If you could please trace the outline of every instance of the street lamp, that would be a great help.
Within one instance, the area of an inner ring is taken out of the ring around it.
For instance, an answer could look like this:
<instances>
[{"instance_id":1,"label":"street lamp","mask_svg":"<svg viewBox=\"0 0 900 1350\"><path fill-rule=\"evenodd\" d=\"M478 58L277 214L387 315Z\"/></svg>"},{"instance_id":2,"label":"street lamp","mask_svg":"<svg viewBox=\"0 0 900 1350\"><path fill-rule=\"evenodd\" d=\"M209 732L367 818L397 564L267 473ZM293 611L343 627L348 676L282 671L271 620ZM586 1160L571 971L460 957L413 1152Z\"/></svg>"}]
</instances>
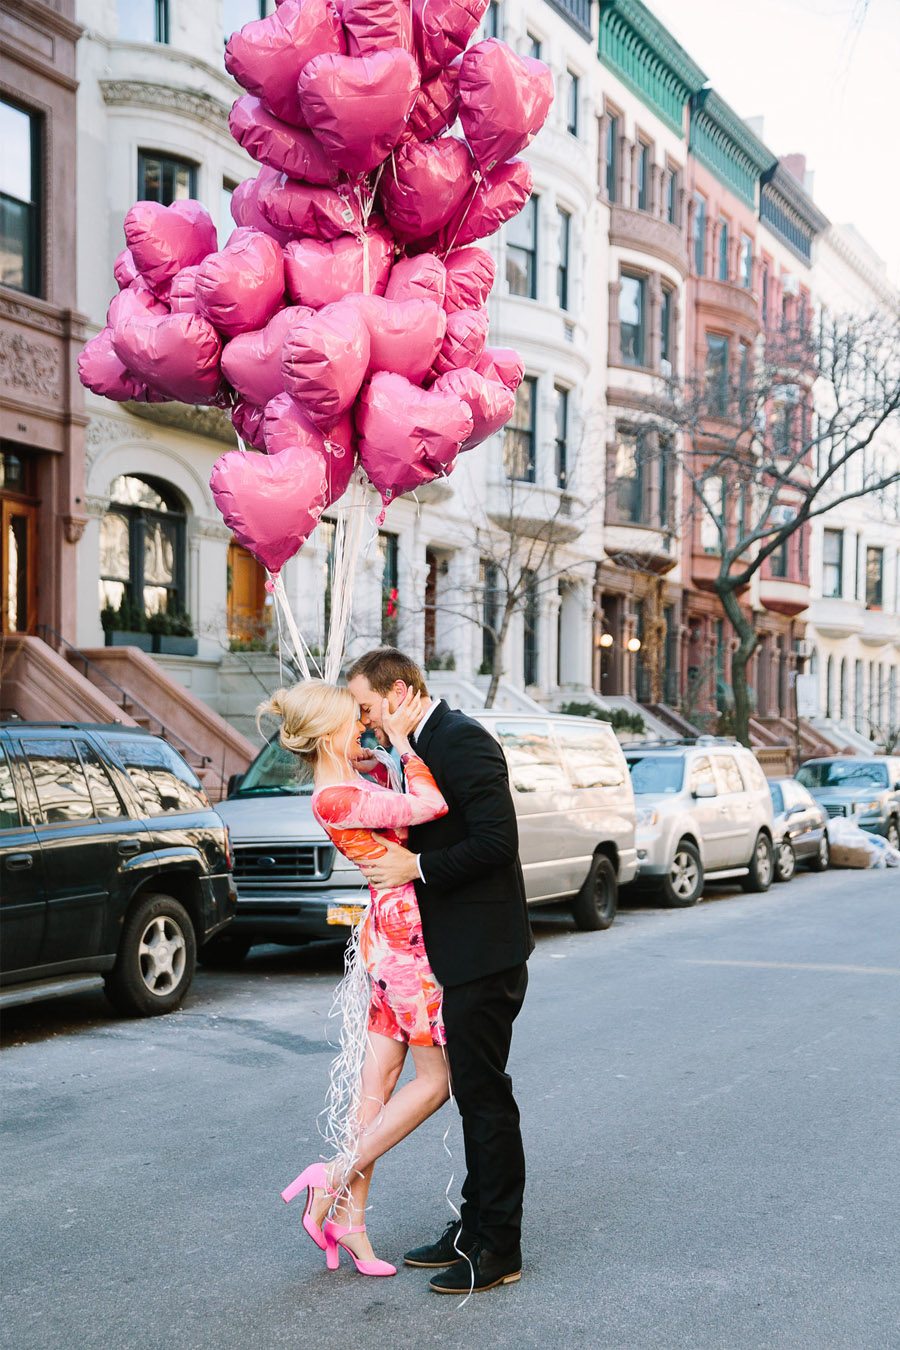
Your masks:
<instances>
[{"instance_id":1,"label":"street lamp","mask_svg":"<svg viewBox=\"0 0 900 1350\"><path fill-rule=\"evenodd\" d=\"M636 637L630 637L626 644L627 650L632 653L636 653L640 650L642 645L640 639Z\"/></svg>"},{"instance_id":2,"label":"street lamp","mask_svg":"<svg viewBox=\"0 0 900 1350\"><path fill-rule=\"evenodd\" d=\"M607 632L600 635L598 641L598 645L603 648L609 648L614 645L614 640L613 635Z\"/></svg>"}]
</instances>

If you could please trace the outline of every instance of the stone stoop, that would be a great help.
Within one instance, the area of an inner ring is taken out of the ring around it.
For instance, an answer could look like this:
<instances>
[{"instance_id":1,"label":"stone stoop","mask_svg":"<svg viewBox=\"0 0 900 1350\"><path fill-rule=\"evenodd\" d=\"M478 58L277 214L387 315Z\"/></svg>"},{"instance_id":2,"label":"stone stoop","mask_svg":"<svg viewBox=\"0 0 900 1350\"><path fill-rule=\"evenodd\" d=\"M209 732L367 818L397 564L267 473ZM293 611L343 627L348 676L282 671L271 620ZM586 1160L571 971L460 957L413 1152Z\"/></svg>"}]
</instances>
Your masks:
<instances>
[{"instance_id":1,"label":"stone stoop","mask_svg":"<svg viewBox=\"0 0 900 1350\"><path fill-rule=\"evenodd\" d=\"M0 647L0 704L5 718L13 715L28 721L110 723L117 722L130 727L138 724L127 708L97 687L43 640L35 636L18 635L4 638Z\"/></svg>"}]
</instances>

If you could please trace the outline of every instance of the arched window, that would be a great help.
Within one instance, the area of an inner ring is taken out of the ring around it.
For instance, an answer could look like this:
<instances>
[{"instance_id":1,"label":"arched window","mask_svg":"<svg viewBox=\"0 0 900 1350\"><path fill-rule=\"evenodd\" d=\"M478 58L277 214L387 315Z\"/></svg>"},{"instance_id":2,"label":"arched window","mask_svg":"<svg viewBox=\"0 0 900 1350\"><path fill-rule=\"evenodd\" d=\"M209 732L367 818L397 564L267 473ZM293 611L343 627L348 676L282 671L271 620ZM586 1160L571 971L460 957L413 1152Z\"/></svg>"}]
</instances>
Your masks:
<instances>
[{"instance_id":1,"label":"arched window","mask_svg":"<svg viewBox=\"0 0 900 1350\"><path fill-rule=\"evenodd\" d=\"M114 480L110 488L110 506L101 523L100 540L100 607L131 615L132 626L141 628L146 617L160 612L179 613L185 609L185 511L181 501L172 488L157 479L123 475Z\"/></svg>"}]
</instances>

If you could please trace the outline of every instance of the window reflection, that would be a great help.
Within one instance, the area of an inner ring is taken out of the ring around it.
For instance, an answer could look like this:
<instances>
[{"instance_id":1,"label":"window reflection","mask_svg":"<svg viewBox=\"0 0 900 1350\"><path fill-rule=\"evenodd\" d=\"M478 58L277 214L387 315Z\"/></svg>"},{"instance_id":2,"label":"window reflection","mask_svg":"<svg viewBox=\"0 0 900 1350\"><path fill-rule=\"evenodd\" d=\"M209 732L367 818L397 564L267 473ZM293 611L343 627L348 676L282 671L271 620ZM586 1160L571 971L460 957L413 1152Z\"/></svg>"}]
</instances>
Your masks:
<instances>
[{"instance_id":1,"label":"window reflection","mask_svg":"<svg viewBox=\"0 0 900 1350\"><path fill-rule=\"evenodd\" d=\"M579 789L621 786L624 782L623 762L616 744L601 729L579 725L557 728L557 735L566 767L573 785Z\"/></svg>"},{"instance_id":2,"label":"window reflection","mask_svg":"<svg viewBox=\"0 0 900 1350\"><path fill-rule=\"evenodd\" d=\"M524 793L549 792L568 788L568 784L551 737L548 725L542 722L523 722L511 724L498 724L497 734L505 752L509 767L511 783L515 790Z\"/></svg>"},{"instance_id":3,"label":"window reflection","mask_svg":"<svg viewBox=\"0 0 900 1350\"><path fill-rule=\"evenodd\" d=\"M74 742L67 738L30 739L26 748L31 771L45 823L50 825L85 821L94 817L94 810L87 779Z\"/></svg>"},{"instance_id":4,"label":"window reflection","mask_svg":"<svg viewBox=\"0 0 900 1350\"><path fill-rule=\"evenodd\" d=\"M131 779L138 791L147 814L153 816L171 813L209 810L209 803L197 777L186 763L166 742L153 738L133 738L116 736L110 745L116 757L129 772Z\"/></svg>"},{"instance_id":5,"label":"window reflection","mask_svg":"<svg viewBox=\"0 0 900 1350\"><path fill-rule=\"evenodd\" d=\"M11 768L4 749L0 746L0 830L12 829L18 827L21 822L12 779Z\"/></svg>"}]
</instances>

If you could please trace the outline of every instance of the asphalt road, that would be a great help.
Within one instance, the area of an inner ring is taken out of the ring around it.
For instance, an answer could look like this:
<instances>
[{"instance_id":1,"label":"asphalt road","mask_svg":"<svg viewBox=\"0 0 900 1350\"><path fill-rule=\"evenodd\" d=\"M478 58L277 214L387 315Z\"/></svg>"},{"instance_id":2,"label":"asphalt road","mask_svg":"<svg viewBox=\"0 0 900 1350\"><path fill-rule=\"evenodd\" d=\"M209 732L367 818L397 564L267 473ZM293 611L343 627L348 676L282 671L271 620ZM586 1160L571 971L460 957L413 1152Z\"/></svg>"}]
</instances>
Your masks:
<instances>
[{"instance_id":1,"label":"asphalt road","mask_svg":"<svg viewBox=\"0 0 900 1350\"><path fill-rule=\"evenodd\" d=\"M687 912L628 908L607 934L576 934L564 919L541 921L528 998L517 1028L512 1060L529 1162L523 1282L460 1302L428 1294L426 1274L405 1269L393 1280L363 1279L345 1264L331 1275L277 1192L318 1152L315 1125L330 1059L326 1014L339 960L333 948L254 954L241 974L201 973L182 1013L150 1022L115 1021L97 996L17 1009L6 1015L1 1069L4 1128L0 1344L18 1349L259 1350L285 1346L401 1350L587 1347L615 1350L900 1347L900 883L897 873L838 873L799 877L759 898L731 889ZM396 1260L407 1246L437 1234L446 1222L444 1129L459 1173L461 1136L449 1108L386 1158L376 1179L369 1223L380 1255Z\"/></svg>"}]
</instances>

